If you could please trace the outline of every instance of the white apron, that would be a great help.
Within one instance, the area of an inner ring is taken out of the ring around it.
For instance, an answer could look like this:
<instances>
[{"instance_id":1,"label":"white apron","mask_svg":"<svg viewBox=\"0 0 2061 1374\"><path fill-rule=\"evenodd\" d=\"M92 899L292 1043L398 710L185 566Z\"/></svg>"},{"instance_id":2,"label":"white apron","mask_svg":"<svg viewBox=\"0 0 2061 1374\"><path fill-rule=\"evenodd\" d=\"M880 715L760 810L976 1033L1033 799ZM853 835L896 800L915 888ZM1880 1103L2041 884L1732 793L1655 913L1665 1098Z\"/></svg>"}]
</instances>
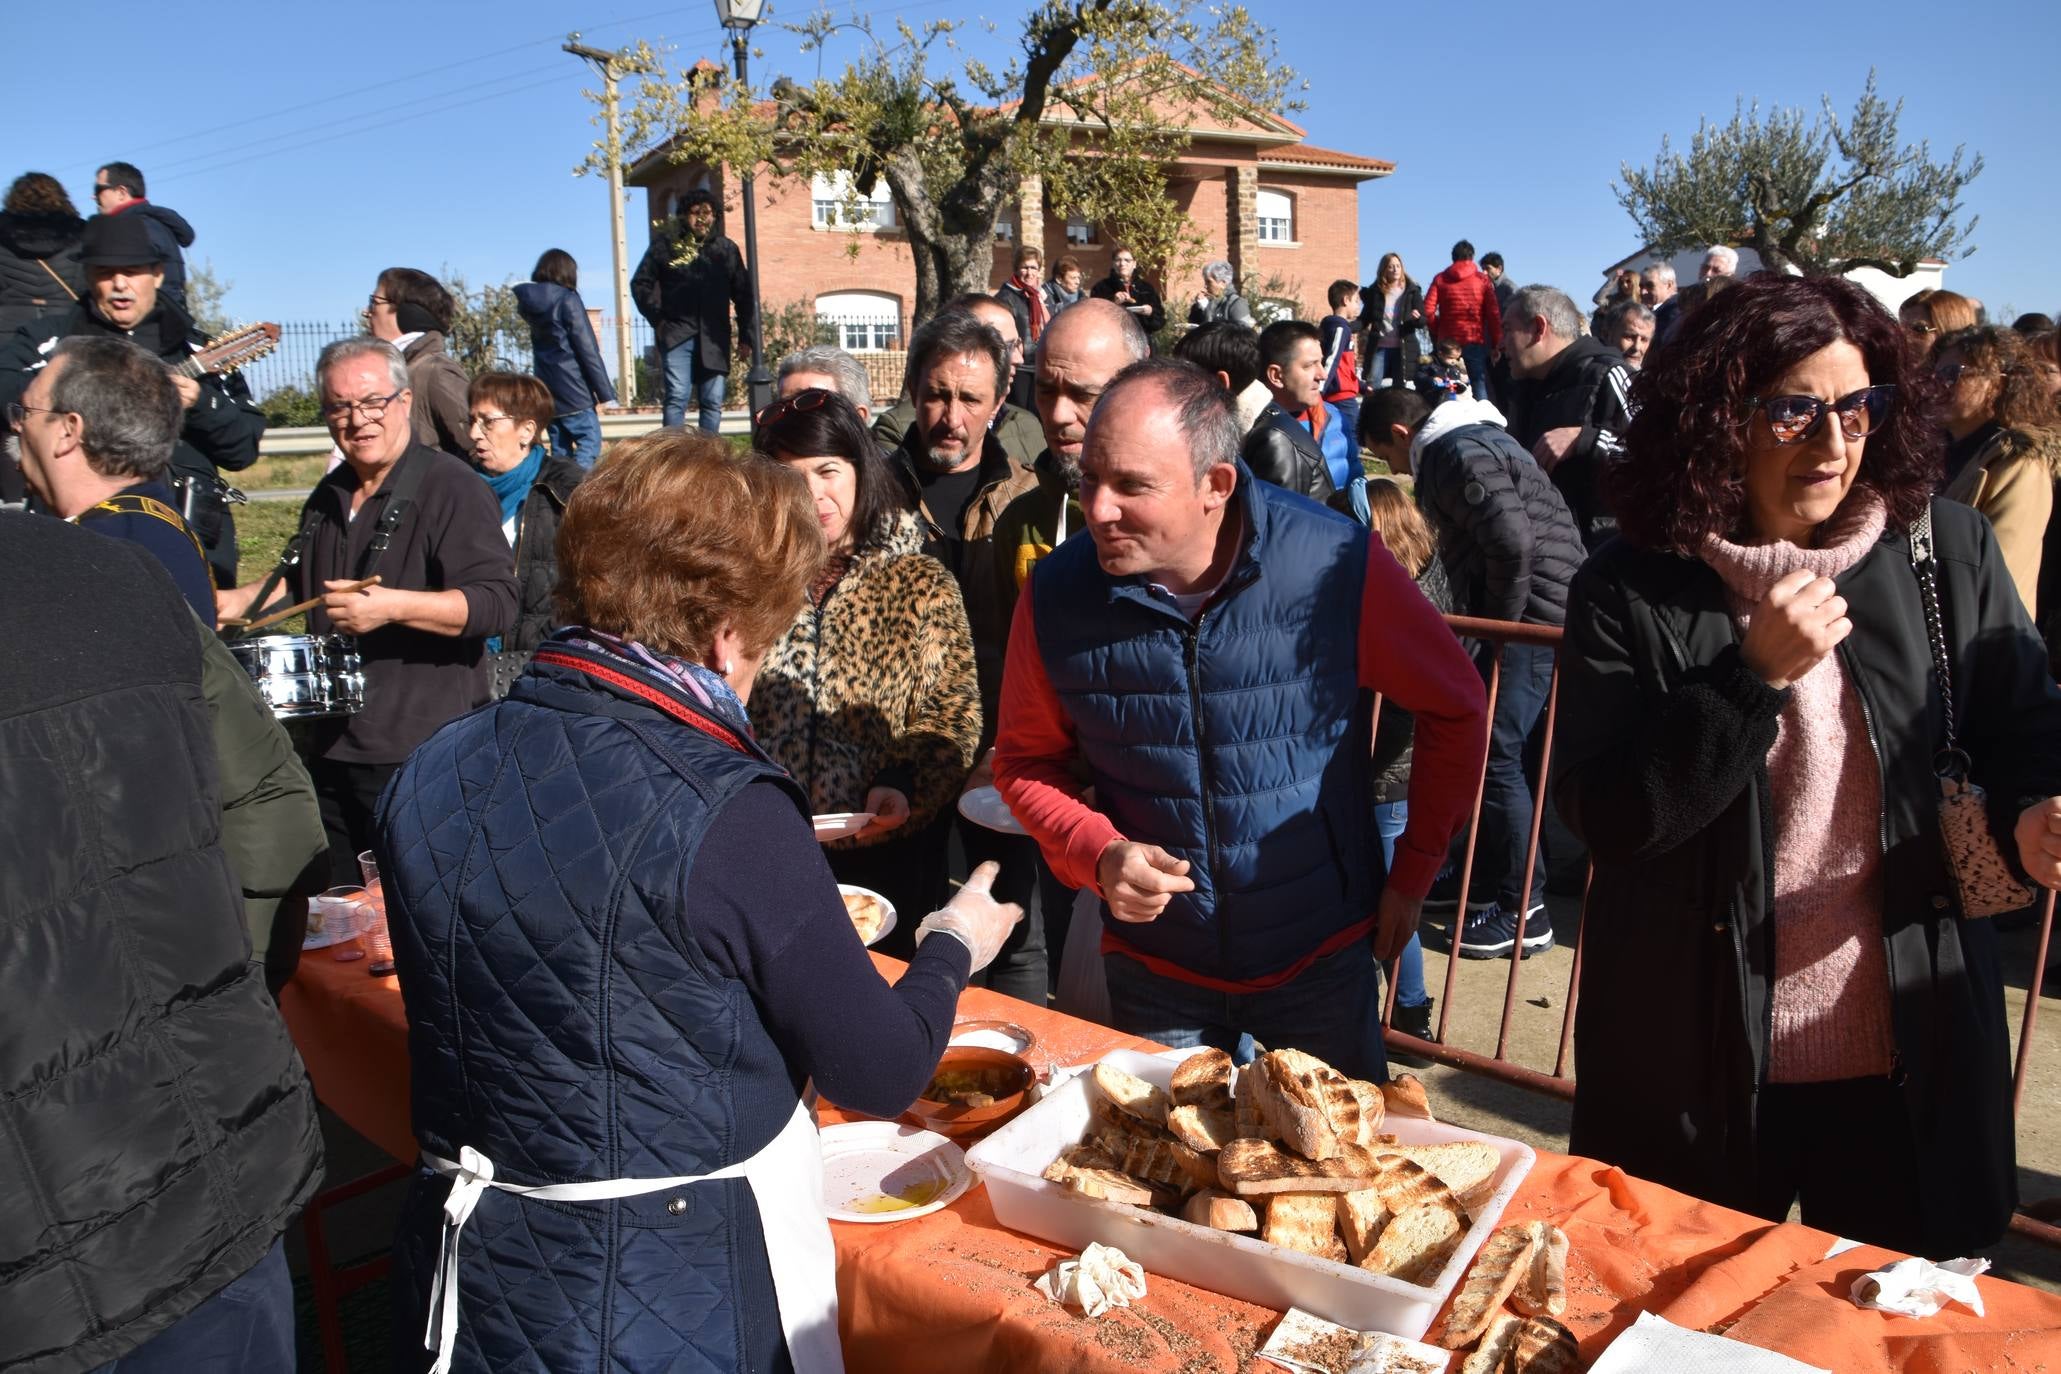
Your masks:
<instances>
[{"instance_id":1,"label":"white apron","mask_svg":"<svg viewBox=\"0 0 2061 1374\"><path fill-rule=\"evenodd\" d=\"M462 1230L488 1187L541 1200L579 1202L638 1196L700 1182L742 1177L750 1187L758 1210L786 1347L797 1374L842 1374L834 1250L823 1202L820 1140L811 1112L798 1103L793 1117L768 1145L744 1161L703 1175L521 1186L495 1180L493 1163L468 1146L457 1163L424 1152L422 1161L437 1173L455 1180L447 1201L424 1346L438 1353L431 1374L449 1374L457 1334L459 1254Z\"/></svg>"}]
</instances>

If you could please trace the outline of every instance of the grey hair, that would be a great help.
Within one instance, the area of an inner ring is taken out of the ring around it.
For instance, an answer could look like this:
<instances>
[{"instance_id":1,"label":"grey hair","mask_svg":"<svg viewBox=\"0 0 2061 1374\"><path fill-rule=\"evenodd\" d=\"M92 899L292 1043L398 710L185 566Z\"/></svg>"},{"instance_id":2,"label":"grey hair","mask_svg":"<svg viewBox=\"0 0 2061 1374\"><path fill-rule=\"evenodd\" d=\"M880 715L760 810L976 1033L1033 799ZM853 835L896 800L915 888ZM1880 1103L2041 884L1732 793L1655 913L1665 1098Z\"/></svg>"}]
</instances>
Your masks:
<instances>
[{"instance_id":1,"label":"grey hair","mask_svg":"<svg viewBox=\"0 0 2061 1374\"><path fill-rule=\"evenodd\" d=\"M1635 299L1629 299L1617 303L1603 311L1602 320L1607 330L1620 328L1629 320L1637 320L1650 324L1656 323L1656 313L1652 308Z\"/></svg>"},{"instance_id":2,"label":"grey hair","mask_svg":"<svg viewBox=\"0 0 2061 1374\"><path fill-rule=\"evenodd\" d=\"M1231 264L1224 260L1217 260L1208 263L1203 267L1201 275L1206 280L1218 280L1230 286L1235 284L1235 273Z\"/></svg>"},{"instance_id":3,"label":"grey hair","mask_svg":"<svg viewBox=\"0 0 2061 1374\"><path fill-rule=\"evenodd\" d=\"M392 390L396 393L411 388L408 369L399 351L389 343L370 335L361 335L331 342L322 349L316 362L315 373L318 395L324 387L331 370L360 357L376 357L386 364Z\"/></svg>"},{"instance_id":4,"label":"grey hair","mask_svg":"<svg viewBox=\"0 0 2061 1374\"><path fill-rule=\"evenodd\" d=\"M1649 265L1643 269L1642 275L1649 274L1659 280L1672 284L1677 281L1677 275L1671 263L1666 261L1659 261Z\"/></svg>"},{"instance_id":5,"label":"grey hair","mask_svg":"<svg viewBox=\"0 0 2061 1374\"><path fill-rule=\"evenodd\" d=\"M1735 273L1739 262L1738 250L1730 246L1721 244L1713 244L1706 250L1705 259L1716 259L1722 266L1722 275L1731 275Z\"/></svg>"},{"instance_id":6,"label":"grey hair","mask_svg":"<svg viewBox=\"0 0 2061 1374\"><path fill-rule=\"evenodd\" d=\"M53 364L60 358L66 363L51 384L50 409L62 413L77 413L82 421L81 445L93 470L103 476L148 479L160 476L169 466L183 419L180 397L164 362L133 342L119 337L79 336L60 341L52 355Z\"/></svg>"},{"instance_id":7,"label":"grey hair","mask_svg":"<svg viewBox=\"0 0 2061 1374\"><path fill-rule=\"evenodd\" d=\"M1514 320L1524 324L1534 317L1542 317L1557 337L1570 342L1579 339L1586 331L1584 317L1567 294L1548 285L1534 284L1520 288L1514 295L1509 306L1503 313L1506 321Z\"/></svg>"},{"instance_id":8,"label":"grey hair","mask_svg":"<svg viewBox=\"0 0 2061 1374\"><path fill-rule=\"evenodd\" d=\"M993 367L996 396L999 400L1006 391L1011 368L1008 346L1000 332L965 309L946 309L915 330L910 340L904 383L906 393L915 395L922 379L938 359L965 354L978 354L989 358Z\"/></svg>"},{"instance_id":9,"label":"grey hair","mask_svg":"<svg viewBox=\"0 0 2061 1374\"><path fill-rule=\"evenodd\" d=\"M856 408L871 412L872 404L869 376L863 364L845 350L831 345L812 345L786 355L778 365L777 380L783 382L791 375L802 373L826 375L835 380L837 392Z\"/></svg>"},{"instance_id":10,"label":"grey hair","mask_svg":"<svg viewBox=\"0 0 2061 1374\"><path fill-rule=\"evenodd\" d=\"M1090 425L1106 411L1113 411L1119 393L1133 386L1151 386L1175 413L1176 427L1188 443L1194 478L1199 485L1214 465L1235 463L1244 437L1230 398L1215 376L1192 363L1171 357L1149 357L1123 368L1110 382L1096 406Z\"/></svg>"}]
</instances>

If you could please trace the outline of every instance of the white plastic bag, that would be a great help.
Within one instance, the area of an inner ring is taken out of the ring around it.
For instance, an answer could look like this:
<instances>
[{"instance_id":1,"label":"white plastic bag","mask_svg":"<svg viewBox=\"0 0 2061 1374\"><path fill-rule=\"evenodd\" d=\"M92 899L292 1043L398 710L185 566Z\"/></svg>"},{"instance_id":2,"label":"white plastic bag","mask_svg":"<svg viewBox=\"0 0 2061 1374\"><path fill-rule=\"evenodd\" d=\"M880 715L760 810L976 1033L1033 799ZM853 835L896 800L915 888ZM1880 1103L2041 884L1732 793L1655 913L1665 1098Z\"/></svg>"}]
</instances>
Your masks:
<instances>
[{"instance_id":1,"label":"white plastic bag","mask_svg":"<svg viewBox=\"0 0 2061 1374\"><path fill-rule=\"evenodd\" d=\"M1102 1025L1110 1024L1111 1010L1101 947L1103 927L1101 899L1086 887L1077 893L1070 917L1056 990L1056 1008L1063 1014Z\"/></svg>"}]
</instances>

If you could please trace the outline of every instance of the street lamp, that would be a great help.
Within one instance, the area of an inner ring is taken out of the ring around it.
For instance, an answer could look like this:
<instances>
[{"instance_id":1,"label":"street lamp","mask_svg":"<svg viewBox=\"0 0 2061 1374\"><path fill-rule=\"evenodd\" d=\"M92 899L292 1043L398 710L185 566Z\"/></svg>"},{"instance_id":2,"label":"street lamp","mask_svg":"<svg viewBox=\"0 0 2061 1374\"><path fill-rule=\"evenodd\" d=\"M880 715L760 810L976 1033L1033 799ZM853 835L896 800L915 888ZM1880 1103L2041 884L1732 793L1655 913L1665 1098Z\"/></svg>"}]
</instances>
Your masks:
<instances>
[{"instance_id":1,"label":"street lamp","mask_svg":"<svg viewBox=\"0 0 2061 1374\"><path fill-rule=\"evenodd\" d=\"M746 254L754 309L755 326L752 332L752 365L748 380L750 414L756 415L771 403L772 380L765 367L763 345L765 323L756 239L754 177L750 168L741 169ZM714 0L719 23L731 33L736 75L741 90L747 83L748 34L760 19L765 0Z\"/></svg>"}]
</instances>

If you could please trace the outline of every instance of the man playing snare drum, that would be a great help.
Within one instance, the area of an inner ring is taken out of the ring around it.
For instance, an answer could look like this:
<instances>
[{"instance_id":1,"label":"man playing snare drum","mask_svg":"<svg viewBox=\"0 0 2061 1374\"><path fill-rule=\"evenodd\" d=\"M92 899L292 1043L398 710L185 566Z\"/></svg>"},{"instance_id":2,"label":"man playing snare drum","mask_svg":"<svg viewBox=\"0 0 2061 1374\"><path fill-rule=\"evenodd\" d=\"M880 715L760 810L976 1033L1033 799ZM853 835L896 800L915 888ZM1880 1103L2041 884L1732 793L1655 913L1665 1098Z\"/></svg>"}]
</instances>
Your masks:
<instances>
[{"instance_id":1,"label":"man playing snare drum","mask_svg":"<svg viewBox=\"0 0 2061 1374\"><path fill-rule=\"evenodd\" d=\"M322 599L307 615L310 633L356 636L365 676L364 706L352 715L315 720L303 741L329 841L333 883L358 883L357 853L371 846L371 812L385 783L406 756L443 723L487 701L491 692L484 641L512 626L518 602L513 560L492 492L462 461L412 441L408 373L398 353L380 340L362 337L329 344L317 362L317 379L325 422L344 459L309 495L295 540L282 563L284 601ZM254 583L217 595L222 618L249 616L265 584ZM374 575L378 585L357 588Z\"/></svg>"}]
</instances>

